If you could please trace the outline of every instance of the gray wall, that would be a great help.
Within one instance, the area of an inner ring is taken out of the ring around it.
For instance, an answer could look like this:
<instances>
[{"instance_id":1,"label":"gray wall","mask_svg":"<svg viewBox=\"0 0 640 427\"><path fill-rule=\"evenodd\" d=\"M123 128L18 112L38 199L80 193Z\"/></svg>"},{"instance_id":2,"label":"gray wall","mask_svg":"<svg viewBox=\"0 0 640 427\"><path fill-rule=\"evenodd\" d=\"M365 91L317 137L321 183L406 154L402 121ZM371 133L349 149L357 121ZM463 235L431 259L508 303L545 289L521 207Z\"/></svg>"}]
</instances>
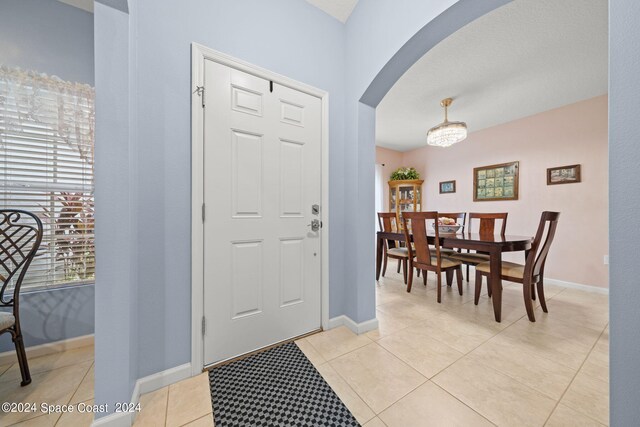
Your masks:
<instances>
[{"instance_id":1,"label":"gray wall","mask_svg":"<svg viewBox=\"0 0 640 427\"><path fill-rule=\"evenodd\" d=\"M93 18L92 14L77 8L67 5L56 0L0 0L0 63L25 69L30 69L57 76L64 80L94 84L93 42Z\"/></svg>"},{"instance_id":2,"label":"gray wall","mask_svg":"<svg viewBox=\"0 0 640 427\"><path fill-rule=\"evenodd\" d=\"M34 70L59 77L65 80L93 84L94 80L93 36L93 15L55 0L0 0L0 64ZM90 285L23 293L21 297L21 321L26 347L94 333L94 288ZM9 335L0 336L0 352L14 350Z\"/></svg>"},{"instance_id":3,"label":"gray wall","mask_svg":"<svg viewBox=\"0 0 640 427\"><path fill-rule=\"evenodd\" d=\"M136 152L135 130L132 125L135 121L135 78L133 74L135 49L129 49L134 33L130 31L128 14L95 2L96 124L95 174L96 186L95 194L96 206L96 303L95 364L95 402L109 403L129 401L136 380L145 375L139 375L137 311L141 309L138 304L136 216L139 212L135 193L136 173ZM150 330L164 328L163 324L147 325ZM152 215L154 213L141 207L139 211Z\"/></svg>"},{"instance_id":4,"label":"gray wall","mask_svg":"<svg viewBox=\"0 0 640 427\"><path fill-rule=\"evenodd\" d=\"M83 285L54 289L22 293L20 300L21 325L26 347L92 334L94 330L94 285ZM14 346L8 333L0 336L0 352L13 351Z\"/></svg>"},{"instance_id":5,"label":"gray wall","mask_svg":"<svg viewBox=\"0 0 640 427\"><path fill-rule=\"evenodd\" d=\"M636 0L610 0L609 20L610 44L609 125L610 241L610 418L612 426L633 426L640 423L640 281L637 269L638 264L637 257L640 240L640 175L637 170L640 163L640 147L638 135L637 122L640 112L640 84L637 79L640 74L640 3Z\"/></svg>"}]
</instances>

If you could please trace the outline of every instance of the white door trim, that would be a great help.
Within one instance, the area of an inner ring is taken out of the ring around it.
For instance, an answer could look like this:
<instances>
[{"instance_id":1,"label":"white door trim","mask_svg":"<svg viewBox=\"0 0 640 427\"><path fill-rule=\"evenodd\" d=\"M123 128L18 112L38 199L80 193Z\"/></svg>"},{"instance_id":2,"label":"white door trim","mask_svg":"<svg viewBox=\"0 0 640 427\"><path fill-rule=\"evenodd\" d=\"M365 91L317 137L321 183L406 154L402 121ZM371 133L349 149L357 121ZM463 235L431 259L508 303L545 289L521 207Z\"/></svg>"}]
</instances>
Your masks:
<instances>
[{"instance_id":1,"label":"white door trim","mask_svg":"<svg viewBox=\"0 0 640 427\"><path fill-rule=\"evenodd\" d=\"M191 276L192 311L191 342L191 362L192 376L201 373L204 366L204 338L202 334L202 320L204 313L204 272L203 255L204 241L203 237L204 231L202 216L204 174L202 160L204 156L204 114L201 97L198 93L197 86L203 86L205 60L210 60L302 92L320 98L322 103L322 136L321 140L322 152L322 207L321 218L323 225L321 236L322 257L321 264L321 324L323 329L329 329L329 214L329 185L328 116L329 94L323 91L232 57L193 42L191 48L192 69L191 96L191 117L192 125L191 134L192 158L191 167L192 171L191 242L192 267Z\"/></svg>"}]
</instances>

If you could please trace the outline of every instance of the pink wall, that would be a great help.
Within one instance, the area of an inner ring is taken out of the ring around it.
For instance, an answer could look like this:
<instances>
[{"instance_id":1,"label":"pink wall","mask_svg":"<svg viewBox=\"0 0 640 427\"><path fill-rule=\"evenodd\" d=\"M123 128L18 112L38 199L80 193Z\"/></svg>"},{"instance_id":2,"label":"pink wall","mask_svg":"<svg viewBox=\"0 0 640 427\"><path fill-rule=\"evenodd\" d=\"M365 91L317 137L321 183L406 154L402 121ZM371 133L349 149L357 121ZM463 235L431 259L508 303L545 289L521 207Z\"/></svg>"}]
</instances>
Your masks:
<instances>
[{"instance_id":1,"label":"pink wall","mask_svg":"<svg viewBox=\"0 0 640 427\"><path fill-rule=\"evenodd\" d=\"M560 211L561 215L556 235L547 263L545 277L557 280L600 287L608 287L608 266L604 265L603 258L608 252L608 179L607 96L605 95L469 134L466 140L450 148L426 147L403 153L403 165L416 167L425 181L424 188L426 209L444 211L509 212L507 234L534 235L542 210ZM511 161L520 161L519 200L499 202L473 202L473 168ZM581 163L582 183L546 186L546 168ZM457 180L457 193L439 195L438 187L439 181ZM523 255L512 254L508 259L523 262Z\"/></svg>"},{"instance_id":2,"label":"pink wall","mask_svg":"<svg viewBox=\"0 0 640 427\"><path fill-rule=\"evenodd\" d=\"M384 207L386 211L389 205L388 196L388 188L387 183L392 172L398 168L403 166L403 155L404 153L380 147L376 147L376 164L384 164L383 171L384 177Z\"/></svg>"}]
</instances>

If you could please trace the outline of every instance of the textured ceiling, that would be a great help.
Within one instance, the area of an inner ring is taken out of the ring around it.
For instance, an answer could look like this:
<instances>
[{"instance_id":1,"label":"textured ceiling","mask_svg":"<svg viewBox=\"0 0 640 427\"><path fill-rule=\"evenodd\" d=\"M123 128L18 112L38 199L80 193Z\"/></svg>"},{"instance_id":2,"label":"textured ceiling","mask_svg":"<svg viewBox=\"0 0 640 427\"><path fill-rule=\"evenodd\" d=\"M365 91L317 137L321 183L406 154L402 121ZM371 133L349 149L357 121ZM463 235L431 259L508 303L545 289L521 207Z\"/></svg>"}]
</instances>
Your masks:
<instances>
[{"instance_id":1,"label":"textured ceiling","mask_svg":"<svg viewBox=\"0 0 640 427\"><path fill-rule=\"evenodd\" d=\"M309 3L313 5L342 22L345 23L351 14L356 5L359 0L305 0Z\"/></svg>"},{"instance_id":2,"label":"textured ceiling","mask_svg":"<svg viewBox=\"0 0 640 427\"><path fill-rule=\"evenodd\" d=\"M455 98L449 110L449 119L453 121L465 121L472 132L607 93L608 69L608 27L607 0L516 0L467 25L437 45L405 73L377 107L376 143L380 146L403 151L426 145L426 133L429 128L443 121L443 110L440 106L440 100L447 97Z\"/></svg>"}]
</instances>

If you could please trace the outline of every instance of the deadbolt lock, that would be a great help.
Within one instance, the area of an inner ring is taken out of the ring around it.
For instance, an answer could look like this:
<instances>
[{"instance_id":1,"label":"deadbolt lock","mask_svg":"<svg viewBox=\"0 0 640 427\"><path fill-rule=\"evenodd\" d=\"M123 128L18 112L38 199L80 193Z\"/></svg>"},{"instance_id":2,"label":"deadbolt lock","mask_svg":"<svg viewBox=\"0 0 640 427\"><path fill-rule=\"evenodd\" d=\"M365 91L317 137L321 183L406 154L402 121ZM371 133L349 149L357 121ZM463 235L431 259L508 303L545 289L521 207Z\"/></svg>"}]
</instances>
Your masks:
<instances>
[{"instance_id":1,"label":"deadbolt lock","mask_svg":"<svg viewBox=\"0 0 640 427\"><path fill-rule=\"evenodd\" d=\"M319 215L320 211L320 208L318 204L313 204L312 207L312 214L315 215Z\"/></svg>"}]
</instances>

